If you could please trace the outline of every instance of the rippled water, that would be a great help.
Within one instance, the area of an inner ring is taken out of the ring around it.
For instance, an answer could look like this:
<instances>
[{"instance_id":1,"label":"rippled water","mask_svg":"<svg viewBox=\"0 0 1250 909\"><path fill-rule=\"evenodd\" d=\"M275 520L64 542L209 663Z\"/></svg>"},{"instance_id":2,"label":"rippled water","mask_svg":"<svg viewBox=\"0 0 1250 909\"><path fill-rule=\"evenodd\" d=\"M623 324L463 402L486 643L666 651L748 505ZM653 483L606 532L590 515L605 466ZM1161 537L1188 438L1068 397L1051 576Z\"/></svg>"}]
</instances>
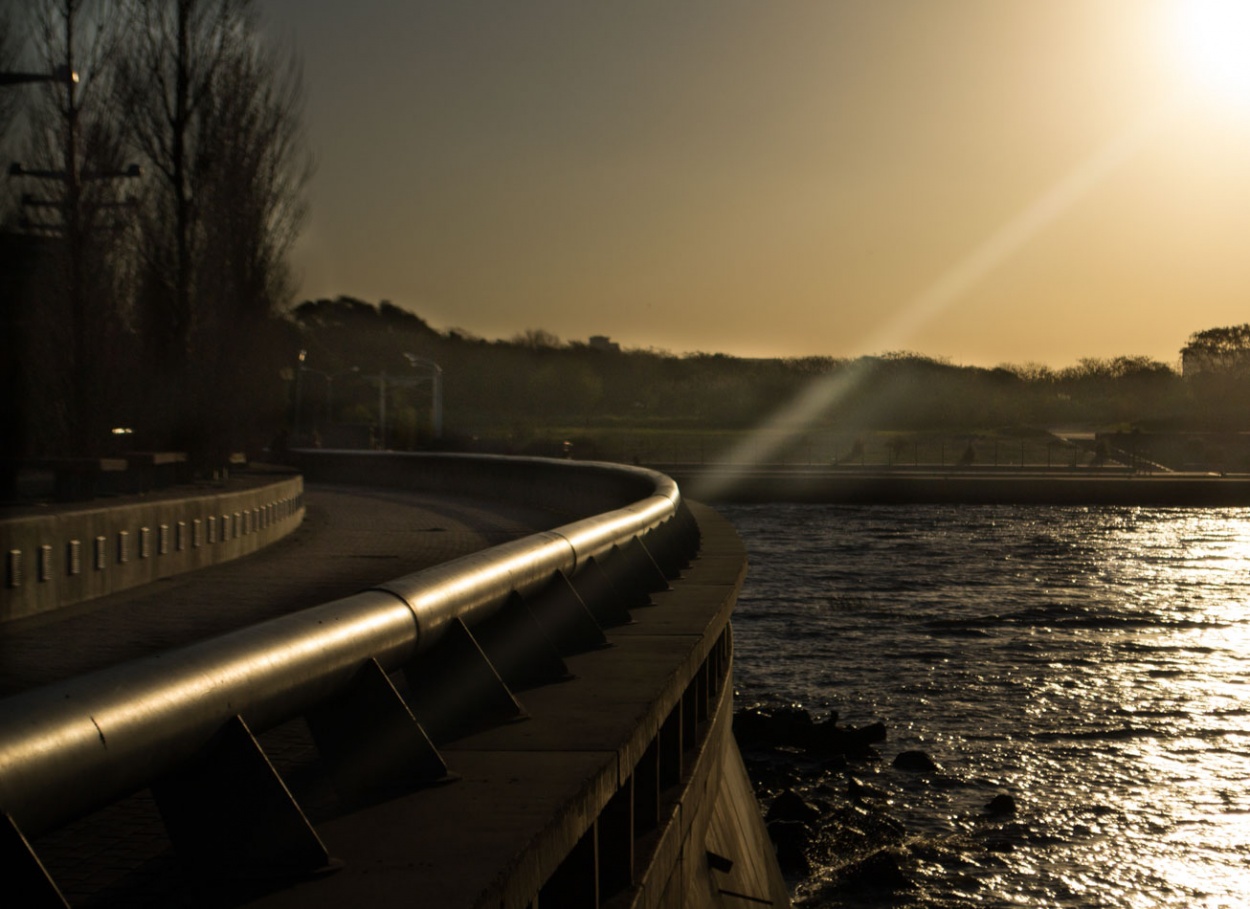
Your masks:
<instances>
[{"instance_id":1,"label":"rippled water","mask_svg":"<svg viewBox=\"0 0 1250 909\"><path fill-rule=\"evenodd\" d=\"M772 505L723 507L746 542L752 565L735 615L736 681L740 704L798 702L816 713L835 708L853 726L881 719L891 731L880 763L867 770L909 832L931 844L911 870L917 885L892 895L827 898L820 905L951 907L1240 907L1250 905L1250 555L1250 510L1002 507L853 507ZM889 757L908 748L925 750L943 766L941 777L923 779L890 769ZM1020 811L1006 822L988 823L981 809L1000 790L1014 794Z\"/></svg>"}]
</instances>

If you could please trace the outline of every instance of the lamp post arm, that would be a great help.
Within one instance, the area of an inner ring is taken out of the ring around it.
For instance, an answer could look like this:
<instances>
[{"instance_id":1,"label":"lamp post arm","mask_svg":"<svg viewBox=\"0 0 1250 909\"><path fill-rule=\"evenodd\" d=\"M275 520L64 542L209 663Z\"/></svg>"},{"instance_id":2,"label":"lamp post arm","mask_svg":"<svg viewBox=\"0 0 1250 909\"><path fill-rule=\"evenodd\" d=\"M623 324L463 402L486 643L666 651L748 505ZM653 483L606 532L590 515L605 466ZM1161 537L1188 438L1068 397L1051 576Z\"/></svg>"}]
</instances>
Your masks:
<instances>
[{"instance_id":1,"label":"lamp post arm","mask_svg":"<svg viewBox=\"0 0 1250 909\"><path fill-rule=\"evenodd\" d=\"M78 79L77 74L69 71L67 67L62 66L52 73L10 72L0 72L0 86L34 83L59 82L76 83Z\"/></svg>"}]
</instances>

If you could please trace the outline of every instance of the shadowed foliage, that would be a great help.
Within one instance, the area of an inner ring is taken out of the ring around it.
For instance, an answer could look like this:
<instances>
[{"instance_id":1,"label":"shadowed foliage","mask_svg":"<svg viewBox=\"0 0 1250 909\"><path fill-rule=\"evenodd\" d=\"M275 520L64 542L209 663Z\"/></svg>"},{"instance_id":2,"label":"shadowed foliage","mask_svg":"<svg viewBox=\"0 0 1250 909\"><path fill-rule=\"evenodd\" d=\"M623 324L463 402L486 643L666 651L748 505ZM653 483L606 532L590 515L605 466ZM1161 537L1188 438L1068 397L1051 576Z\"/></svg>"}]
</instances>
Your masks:
<instances>
[{"instance_id":1,"label":"shadowed foliage","mask_svg":"<svg viewBox=\"0 0 1250 909\"><path fill-rule=\"evenodd\" d=\"M1087 359L1059 371L1035 365L967 368L906 351L849 360L832 358L748 359L704 352L678 356L655 350L614 350L560 340L545 330L528 330L506 341L488 341L454 330L439 333L416 315L387 303L379 307L355 298L305 301L293 311L307 355L297 430L326 444L366 441L379 412L377 383L367 377L382 371L404 374L406 352L439 363L443 371L447 445L489 445L502 450L559 454L561 437L575 441L577 455L654 458L683 431L702 432L699 443L681 445L682 457L711 457L723 443L717 433L740 433L761 425L812 384L854 377L788 444L818 451L810 433L826 433L820 460L847 457L857 433L964 434L944 455L952 462L976 434L992 433L1000 442L982 444L975 463L995 463L998 445L1004 458L1042 429L1058 427L1113 428L1179 426L1195 421L1204 411L1193 386L1165 364L1142 357ZM428 389L418 388L388 391L390 414L405 413L416 425L415 444L431 444ZM903 463L916 455L916 438L892 436L880 457ZM610 442L628 434L629 446ZM1037 458L1048 459L1044 442Z\"/></svg>"}]
</instances>

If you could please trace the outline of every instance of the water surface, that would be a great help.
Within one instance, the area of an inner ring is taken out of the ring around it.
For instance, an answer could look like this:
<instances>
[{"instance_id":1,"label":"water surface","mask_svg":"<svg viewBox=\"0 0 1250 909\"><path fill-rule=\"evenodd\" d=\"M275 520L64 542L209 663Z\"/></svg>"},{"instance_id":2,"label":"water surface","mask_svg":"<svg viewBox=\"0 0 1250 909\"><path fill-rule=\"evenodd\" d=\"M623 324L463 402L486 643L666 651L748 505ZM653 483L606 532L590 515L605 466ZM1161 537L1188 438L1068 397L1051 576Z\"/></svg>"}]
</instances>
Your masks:
<instances>
[{"instance_id":1,"label":"water surface","mask_svg":"<svg viewBox=\"0 0 1250 909\"><path fill-rule=\"evenodd\" d=\"M913 851L915 886L893 894L823 895L817 905L948 907L1241 907L1250 904L1250 695L1245 672L1250 651L1250 510L927 506L923 507L766 505L723 507L746 541L752 564L734 621L739 705L797 702L816 713L835 708L852 725L883 720L891 731L880 763L867 769L873 783L890 795L891 809L926 848ZM925 750L943 766L938 778L921 778L890 769L889 757L908 748ZM983 806L1000 790L1015 795L1020 811L1006 822L987 822Z\"/></svg>"}]
</instances>

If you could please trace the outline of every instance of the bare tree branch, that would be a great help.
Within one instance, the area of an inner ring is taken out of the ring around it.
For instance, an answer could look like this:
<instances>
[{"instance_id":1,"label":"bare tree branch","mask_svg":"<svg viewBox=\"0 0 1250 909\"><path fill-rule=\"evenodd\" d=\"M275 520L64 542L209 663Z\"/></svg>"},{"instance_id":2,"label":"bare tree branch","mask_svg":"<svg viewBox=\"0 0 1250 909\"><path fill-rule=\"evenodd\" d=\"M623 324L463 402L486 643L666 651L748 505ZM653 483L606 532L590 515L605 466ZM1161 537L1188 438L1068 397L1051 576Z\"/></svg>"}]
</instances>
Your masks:
<instances>
[{"instance_id":1,"label":"bare tree branch","mask_svg":"<svg viewBox=\"0 0 1250 909\"><path fill-rule=\"evenodd\" d=\"M142 297L161 362L182 396L202 403L190 412L211 415L224 398L221 386L237 368L238 353L250 344L249 332L271 314L289 292L285 259L303 221L305 187L311 168L301 128L302 82L294 53L266 48L259 39L253 0L123 0L134 36L119 78L119 96L135 149L144 155L152 176L146 183L143 216L146 280ZM207 376L216 376L217 386L210 394Z\"/></svg>"}]
</instances>

